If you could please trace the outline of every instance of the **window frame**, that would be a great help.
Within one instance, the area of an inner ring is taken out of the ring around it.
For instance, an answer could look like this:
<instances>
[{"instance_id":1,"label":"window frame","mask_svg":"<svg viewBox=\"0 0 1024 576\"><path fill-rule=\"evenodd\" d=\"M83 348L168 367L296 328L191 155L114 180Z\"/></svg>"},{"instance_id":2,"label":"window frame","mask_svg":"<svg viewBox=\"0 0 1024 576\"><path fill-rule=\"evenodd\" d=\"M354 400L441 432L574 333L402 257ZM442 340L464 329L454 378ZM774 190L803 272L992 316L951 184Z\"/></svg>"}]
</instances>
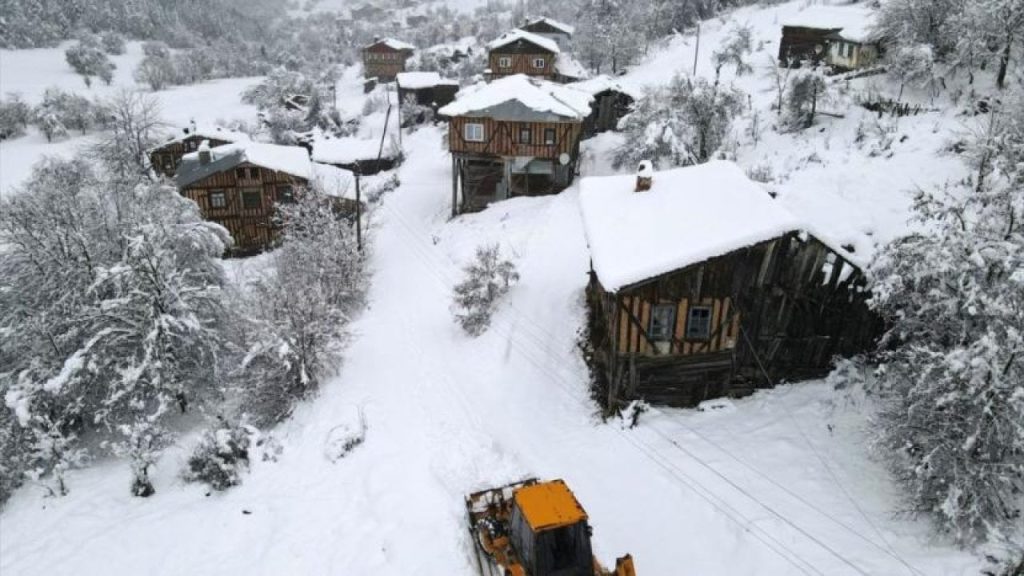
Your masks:
<instances>
[{"instance_id":1,"label":"window frame","mask_svg":"<svg viewBox=\"0 0 1024 576\"><path fill-rule=\"evenodd\" d=\"M498 56L498 68L512 68L512 58L509 56Z\"/></svg>"},{"instance_id":2,"label":"window frame","mask_svg":"<svg viewBox=\"0 0 1024 576\"><path fill-rule=\"evenodd\" d=\"M471 122L464 123L463 132L463 139L467 142L476 142L481 143L485 141L485 129L483 123ZM479 138L471 137L471 128L475 129L479 129Z\"/></svg>"},{"instance_id":3,"label":"window frame","mask_svg":"<svg viewBox=\"0 0 1024 576\"><path fill-rule=\"evenodd\" d=\"M226 209L228 206L226 190L220 189L211 189L207 195L208 203L211 209ZM218 202L213 199L217 197L221 200Z\"/></svg>"},{"instance_id":4,"label":"window frame","mask_svg":"<svg viewBox=\"0 0 1024 576\"><path fill-rule=\"evenodd\" d=\"M534 68L541 69L546 69L546 59L542 57L532 58L532 64Z\"/></svg>"},{"instance_id":5,"label":"window frame","mask_svg":"<svg viewBox=\"0 0 1024 576\"><path fill-rule=\"evenodd\" d=\"M531 145L532 143L532 127L525 125L520 125L518 133L518 144ZM524 133L526 137L524 138Z\"/></svg>"},{"instance_id":6,"label":"window frame","mask_svg":"<svg viewBox=\"0 0 1024 576\"><path fill-rule=\"evenodd\" d=\"M253 210L262 208L263 202L263 190L259 188L246 188L241 190L241 206L243 210ZM255 205L250 206L247 198L251 195L255 195L257 201Z\"/></svg>"},{"instance_id":7,"label":"window frame","mask_svg":"<svg viewBox=\"0 0 1024 576\"><path fill-rule=\"evenodd\" d=\"M549 146L553 146L557 145L557 131L553 128L544 128L543 141L544 145ZM550 133L550 138L548 137Z\"/></svg>"},{"instance_id":8,"label":"window frame","mask_svg":"<svg viewBox=\"0 0 1024 576\"><path fill-rule=\"evenodd\" d=\"M691 305L687 311L686 324L684 328L684 336L687 341L698 341L705 342L711 340L713 309L712 305ZM706 321L703 326L704 330L701 334L694 331L695 326L694 317L694 312L701 312L706 314Z\"/></svg>"},{"instance_id":9,"label":"window frame","mask_svg":"<svg viewBox=\"0 0 1024 576\"><path fill-rule=\"evenodd\" d=\"M668 303L652 304L647 330L647 335L650 340L654 342L671 342L674 338L674 329L676 321L677 308L676 304ZM666 321L659 331L655 329L656 319L663 315L667 315Z\"/></svg>"}]
</instances>

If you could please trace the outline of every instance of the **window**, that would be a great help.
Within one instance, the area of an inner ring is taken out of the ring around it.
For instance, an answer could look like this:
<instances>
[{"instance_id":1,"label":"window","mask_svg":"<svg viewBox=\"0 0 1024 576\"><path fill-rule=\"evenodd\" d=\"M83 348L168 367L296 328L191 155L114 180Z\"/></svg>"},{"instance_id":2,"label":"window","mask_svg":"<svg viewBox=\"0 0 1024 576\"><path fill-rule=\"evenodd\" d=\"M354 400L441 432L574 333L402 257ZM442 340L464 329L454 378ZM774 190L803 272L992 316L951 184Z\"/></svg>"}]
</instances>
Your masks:
<instances>
[{"instance_id":1,"label":"window","mask_svg":"<svg viewBox=\"0 0 1024 576\"><path fill-rule=\"evenodd\" d=\"M691 306L689 310L685 333L687 339L696 340L708 340L710 337L711 321L711 307L707 306Z\"/></svg>"},{"instance_id":2,"label":"window","mask_svg":"<svg viewBox=\"0 0 1024 576\"><path fill-rule=\"evenodd\" d=\"M240 168L236 168L236 178L241 179L255 180L259 179L259 168L253 167L242 167Z\"/></svg>"},{"instance_id":3,"label":"window","mask_svg":"<svg viewBox=\"0 0 1024 576\"><path fill-rule=\"evenodd\" d=\"M502 68L507 68L511 67L512 63L511 57L503 56L504 57L499 57L498 62L498 66Z\"/></svg>"},{"instance_id":4,"label":"window","mask_svg":"<svg viewBox=\"0 0 1024 576\"><path fill-rule=\"evenodd\" d=\"M209 203L211 208L225 208L227 204L226 199L226 193L222 190L212 190L209 194Z\"/></svg>"},{"instance_id":5,"label":"window","mask_svg":"<svg viewBox=\"0 0 1024 576\"><path fill-rule=\"evenodd\" d=\"M467 123L464 128L464 140L471 142L484 142L484 128L483 124L473 123Z\"/></svg>"},{"instance_id":6,"label":"window","mask_svg":"<svg viewBox=\"0 0 1024 576\"><path fill-rule=\"evenodd\" d=\"M532 132L530 126L521 126L519 132L519 144L531 144L532 140Z\"/></svg>"},{"instance_id":7,"label":"window","mask_svg":"<svg viewBox=\"0 0 1024 576\"><path fill-rule=\"evenodd\" d=\"M675 319L676 306L672 304L661 304L653 306L651 313L648 331L648 335L652 341L671 341L673 334L673 330Z\"/></svg>"},{"instance_id":8,"label":"window","mask_svg":"<svg viewBox=\"0 0 1024 576\"><path fill-rule=\"evenodd\" d=\"M545 59L543 58L535 58L533 61L533 65L535 68L539 68L541 69L545 67Z\"/></svg>"},{"instance_id":9,"label":"window","mask_svg":"<svg viewBox=\"0 0 1024 576\"><path fill-rule=\"evenodd\" d=\"M556 145L556 132L554 128L544 128L544 145Z\"/></svg>"},{"instance_id":10,"label":"window","mask_svg":"<svg viewBox=\"0 0 1024 576\"><path fill-rule=\"evenodd\" d=\"M852 43L848 43L850 44L847 44L847 58L852 58L854 53L854 46Z\"/></svg>"},{"instance_id":11,"label":"window","mask_svg":"<svg viewBox=\"0 0 1024 576\"><path fill-rule=\"evenodd\" d=\"M283 185L277 187L276 192L276 197L278 202L283 203L293 203L295 200L293 187L290 185Z\"/></svg>"},{"instance_id":12,"label":"window","mask_svg":"<svg viewBox=\"0 0 1024 576\"><path fill-rule=\"evenodd\" d=\"M261 207L262 203L262 192L258 189L248 189L242 191L242 203L244 209L256 209Z\"/></svg>"}]
</instances>

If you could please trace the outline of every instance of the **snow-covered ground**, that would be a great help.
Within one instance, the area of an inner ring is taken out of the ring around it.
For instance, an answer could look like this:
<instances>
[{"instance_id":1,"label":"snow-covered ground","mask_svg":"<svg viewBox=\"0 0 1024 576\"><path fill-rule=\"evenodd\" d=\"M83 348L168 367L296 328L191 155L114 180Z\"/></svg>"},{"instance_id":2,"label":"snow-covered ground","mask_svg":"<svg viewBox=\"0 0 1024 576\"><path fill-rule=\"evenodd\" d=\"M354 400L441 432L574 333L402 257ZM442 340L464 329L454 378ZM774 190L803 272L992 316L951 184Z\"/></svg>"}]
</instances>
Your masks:
<instances>
[{"instance_id":1,"label":"snow-covered ground","mask_svg":"<svg viewBox=\"0 0 1024 576\"><path fill-rule=\"evenodd\" d=\"M470 491L528 476L565 478L591 516L595 552L605 564L630 551L641 575L976 575L982 560L930 535L927 524L901 515L897 488L868 452L864 404L845 403L822 381L789 385L739 401L713 403L704 410L658 410L645 414L636 430L597 420L587 394L586 371L574 347L582 319L588 259L575 186L556 196L510 200L450 222L450 161L438 129L426 128L405 136L406 163L398 170L402 184L372 216L372 284L369 307L352 326L352 340L338 375L273 434L284 449L276 462L256 460L241 486L217 495L177 478L190 447L184 442L165 453L154 474L157 494L148 500L129 497L127 463L107 460L69 474L70 495L44 499L40 487L26 486L0 512L0 574L6 576L84 574L221 574L474 574L471 541L464 522L463 496ZM760 143L739 145L734 152L744 169L770 165L775 189L789 208L868 257L873 245L905 230L912 189L962 174L962 165L938 153L960 125L949 110L899 120L891 150L872 156L870 139L859 148L854 139L865 114L851 107L843 119L827 119L806 133L781 135L765 127ZM449 308L452 287L478 245L497 241L517 262L521 275L484 336L470 340L454 325ZM239 93L257 79L240 79L158 92L167 121L252 119L256 111L240 104ZM658 48L624 78L638 85L664 83L672 71L692 67L694 38L679 37ZM0 145L0 190L20 181L39 154L69 150L79 138L48 146L32 134ZM753 25L756 41L768 41L755 60L777 50L778 23L807 3L802 0L774 7L739 10L729 18ZM369 425L365 444L333 464L324 452L333 429L350 424L361 409ZM585 143L584 174L613 173L606 160L620 136L608 133ZM761 64L755 74L736 79L768 123L773 95ZM710 52L731 24L717 20L703 26L698 71L710 75ZM54 66L45 79L2 78L2 91L21 89L28 98L66 72ZM341 107L358 111L363 98L355 68L338 84ZM39 63L16 64L24 74L43 74L62 51L22 51ZM259 261L231 261L231 276L241 280L257 272ZM0 65L19 62L22 52L0 53ZM381 112L363 126L384 125Z\"/></svg>"}]
</instances>

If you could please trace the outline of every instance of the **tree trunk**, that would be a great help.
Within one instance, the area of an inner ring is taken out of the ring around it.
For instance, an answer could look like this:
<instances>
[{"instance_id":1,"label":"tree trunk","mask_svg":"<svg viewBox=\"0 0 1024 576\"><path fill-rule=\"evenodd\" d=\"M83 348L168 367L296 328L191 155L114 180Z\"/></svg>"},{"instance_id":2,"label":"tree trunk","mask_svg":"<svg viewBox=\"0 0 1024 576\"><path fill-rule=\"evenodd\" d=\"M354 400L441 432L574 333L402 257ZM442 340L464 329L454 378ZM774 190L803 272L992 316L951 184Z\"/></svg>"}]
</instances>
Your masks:
<instances>
[{"instance_id":1,"label":"tree trunk","mask_svg":"<svg viewBox=\"0 0 1024 576\"><path fill-rule=\"evenodd\" d=\"M1004 89L1007 72L1011 54L1013 36L1009 33L1007 36L1006 44L1000 58L999 68L997 76L997 87L1000 89Z\"/></svg>"}]
</instances>

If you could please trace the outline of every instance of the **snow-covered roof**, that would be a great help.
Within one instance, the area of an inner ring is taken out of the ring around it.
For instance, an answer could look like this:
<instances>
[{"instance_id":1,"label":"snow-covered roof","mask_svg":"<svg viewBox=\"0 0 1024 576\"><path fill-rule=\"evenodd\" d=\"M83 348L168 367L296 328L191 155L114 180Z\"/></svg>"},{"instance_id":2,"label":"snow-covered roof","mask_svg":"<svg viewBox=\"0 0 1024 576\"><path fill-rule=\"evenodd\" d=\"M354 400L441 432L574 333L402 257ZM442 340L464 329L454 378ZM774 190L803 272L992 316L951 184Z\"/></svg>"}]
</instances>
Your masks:
<instances>
[{"instance_id":1,"label":"snow-covered roof","mask_svg":"<svg viewBox=\"0 0 1024 576\"><path fill-rule=\"evenodd\" d=\"M542 17L529 20L525 26L541 23L545 23L552 27L557 29L569 35L573 35L575 30L573 26L561 22L547 17Z\"/></svg>"},{"instance_id":2,"label":"snow-covered roof","mask_svg":"<svg viewBox=\"0 0 1024 576\"><path fill-rule=\"evenodd\" d=\"M396 80L399 87L413 90L442 85L459 85L457 80L442 78L438 72L423 72L417 71L415 72L401 72L396 75Z\"/></svg>"},{"instance_id":3,"label":"snow-covered roof","mask_svg":"<svg viewBox=\"0 0 1024 576\"><path fill-rule=\"evenodd\" d=\"M402 51L403 50L408 50L412 51L417 50L415 46L406 42L392 38L383 38L375 41L367 46L367 48L382 44L394 50Z\"/></svg>"},{"instance_id":4,"label":"snow-covered roof","mask_svg":"<svg viewBox=\"0 0 1024 576\"><path fill-rule=\"evenodd\" d=\"M829 30L840 29L839 35L846 39L858 42L867 41L872 38L872 29L874 25L875 11L865 6L835 6L815 5L806 8L783 22L783 26L814 28Z\"/></svg>"},{"instance_id":5,"label":"snow-covered roof","mask_svg":"<svg viewBox=\"0 0 1024 576\"><path fill-rule=\"evenodd\" d=\"M330 165L313 162L311 165L311 180L317 184L323 192L330 196L355 200L354 176L352 172Z\"/></svg>"},{"instance_id":6,"label":"snow-covered roof","mask_svg":"<svg viewBox=\"0 0 1024 576\"><path fill-rule=\"evenodd\" d=\"M370 138L342 137L344 138L316 139L312 145L312 158L314 162L340 165L351 164L359 161L376 160L380 149L380 137ZM386 141L381 154L384 158L391 158L391 151Z\"/></svg>"},{"instance_id":7,"label":"snow-covered roof","mask_svg":"<svg viewBox=\"0 0 1024 576\"><path fill-rule=\"evenodd\" d=\"M555 63L555 69L557 73L564 77L578 79L583 79L588 77L589 73L583 65L569 54L565 53L561 53L556 56Z\"/></svg>"},{"instance_id":8,"label":"snow-covered roof","mask_svg":"<svg viewBox=\"0 0 1024 576\"><path fill-rule=\"evenodd\" d=\"M209 149L211 157L209 162L205 164L200 163L198 151L184 155L176 176L176 181L179 186L186 186L212 175L232 168L246 162L265 168L281 172L307 180L312 177L311 163L308 152L303 147L247 142L222 145Z\"/></svg>"},{"instance_id":9,"label":"snow-covered roof","mask_svg":"<svg viewBox=\"0 0 1024 576\"><path fill-rule=\"evenodd\" d=\"M505 33L487 44L488 50L493 50L513 43L521 40L535 45L549 52L556 54L560 52L557 42L551 39L520 29L515 29Z\"/></svg>"},{"instance_id":10,"label":"snow-covered roof","mask_svg":"<svg viewBox=\"0 0 1024 576\"><path fill-rule=\"evenodd\" d=\"M639 88L616 78L613 78L607 75L599 75L590 79L572 83L566 86L579 90L592 95L611 90L623 93L631 97L636 100L642 97L643 93Z\"/></svg>"},{"instance_id":11,"label":"snow-covered roof","mask_svg":"<svg viewBox=\"0 0 1024 576\"><path fill-rule=\"evenodd\" d=\"M655 172L650 190L635 193L636 174L582 178L580 195L581 209L594 270L604 288L612 291L795 231L805 230L798 219L776 201L759 185L748 178L740 167L728 161L713 161L706 164Z\"/></svg>"},{"instance_id":12,"label":"snow-covered roof","mask_svg":"<svg viewBox=\"0 0 1024 576\"><path fill-rule=\"evenodd\" d=\"M582 119L589 115L591 110L590 105L593 99L591 95L561 84L519 74L497 79L489 83L481 83L461 89L456 96L456 100L440 109L439 114L446 116L460 116L483 111L508 102L517 102L531 110L542 113L546 112L564 117Z\"/></svg>"},{"instance_id":13,"label":"snow-covered roof","mask_svg":"<svg viewBox=\"0 0 1024 576\"><path fill-rule=\"evenodd\" d=\"M243 132L233 131L218 126L206 125L197 125L199 126L183 128L179 131L173 134L166 140L153 148L154 149L161 148L169 144L174 143L181 142L189 138L197 136L201 138L221 141L230 143L251 141L250 136Z\"/></svg>"}]
</instances>

